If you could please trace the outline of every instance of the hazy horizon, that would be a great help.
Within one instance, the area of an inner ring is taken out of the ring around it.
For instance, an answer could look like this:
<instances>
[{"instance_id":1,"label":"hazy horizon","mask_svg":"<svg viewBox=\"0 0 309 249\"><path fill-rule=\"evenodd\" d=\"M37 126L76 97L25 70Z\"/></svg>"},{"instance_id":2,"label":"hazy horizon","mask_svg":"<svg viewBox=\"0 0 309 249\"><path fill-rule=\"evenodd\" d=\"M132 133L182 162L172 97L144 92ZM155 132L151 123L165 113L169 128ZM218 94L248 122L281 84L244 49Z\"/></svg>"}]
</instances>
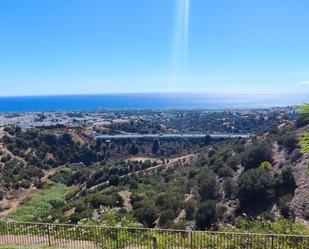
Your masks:
<instances>
[{"instance_id":1,"label":"hazy horizon","mask_svg":"<svg viewBox=\"0 0 309 249\"><path fill-rule=\"evenodd\" d=\"M150 109L162 110L175 109L210 109L214 110L225 109L253 109L279 107L292 106L297 106L305 103L308 98L308 93L301 96L294 97L286 94L269 95L263 94L259 95L237 94L224 95L220 94L188 93L187 92L177 93L169 93L126 93L102 94L66 95L25 96L5 97L0 97L0 112L58 111L88 111L104 109L118 110L121 109L141 109L145 110Z\"/></svg>"}]
</instances>

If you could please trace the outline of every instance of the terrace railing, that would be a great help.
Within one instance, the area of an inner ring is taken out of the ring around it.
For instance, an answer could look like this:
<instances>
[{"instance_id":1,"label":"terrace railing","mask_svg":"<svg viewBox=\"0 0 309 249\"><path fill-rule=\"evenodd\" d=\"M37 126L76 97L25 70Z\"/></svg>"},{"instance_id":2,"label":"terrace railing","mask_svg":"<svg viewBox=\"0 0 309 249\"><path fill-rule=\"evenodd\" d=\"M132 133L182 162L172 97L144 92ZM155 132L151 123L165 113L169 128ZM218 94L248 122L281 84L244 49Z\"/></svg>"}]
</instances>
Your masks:
<instances>
[{"instance_id":1,"label":"terrace railing","mask_svg":"<svg viewBox=\"0 0 309 249\"><path fill-rule=\"evenodd\" d=\"M0 245L12 245L21 246L42 247L88 249L186 249L309 249L309 236L295 235L259 234L245 233L190 231L155 229L131 228L106 227L98 226L76 225L33 223L0 222Z\"/></svg>"}]
</instances>

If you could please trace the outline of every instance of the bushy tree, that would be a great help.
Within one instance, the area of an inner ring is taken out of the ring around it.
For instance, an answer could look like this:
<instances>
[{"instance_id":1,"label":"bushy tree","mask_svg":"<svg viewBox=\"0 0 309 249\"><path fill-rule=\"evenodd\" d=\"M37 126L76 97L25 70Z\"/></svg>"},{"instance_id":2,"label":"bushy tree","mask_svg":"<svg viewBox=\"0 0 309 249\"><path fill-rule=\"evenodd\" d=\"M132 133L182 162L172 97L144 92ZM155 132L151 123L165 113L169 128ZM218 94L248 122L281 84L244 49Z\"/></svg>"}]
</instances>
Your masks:
<instances>
[{"instance_id":1,"label":"bushy tree","mask_svg":"<svg viewBox=\"0 0 309 249\"><path fill-rule=\"evenodd\" d=\"M279 173L278 172L275 176L275 183L276 191L278 195L283 195L291 193L294 193L294 191L296 187L296 182L293 174L293 170L291 166L283 168Z\"/></svg>"},{"instance_id":2,"label":"bushy tree","mask_svg":"<svg viewBox=\"0 0 309 249\"><path fill-rule=\"evenodd\" d=\"M155 139L152 146L152 152L153 154L157 154L159 150L159 140L157 139Z\"/></svg>"},{"instance_id":3,"label":"bushy tree","mask_svg":"<svg viewBox=\"0 0 309 249\"><path fill-rule=\"evenodd\" d=\"M139 153L139 149L137 144L135 143L137 142L133 142L130 146L129 149L129 153L133 155L137 155Z\"/></svg>"},{"instance_id":4,"label":"bushy tree","mask_svg":"<svg viewBox=\"0 0 309 249\"><path fill-rule=\"evenodd\" d=\"M263 144L258 144L252 145L247 148L246 149L242 157L242 164L245 168L246 170L259 167L261 163L265 161L272 162L272 149L270 145L265 143L261 143Z\"/></svg>"},{"instance_id":5,"label":"bushy tree","mask_svg":"<svg viewBox=\"0 0 309 249\"><path fill-rule=\"evenodd\" d=\"M135 210L135 212L134 213L139 222L143 224L144 226L149 227L151 228L155 226L155 223L154 223L158 217L158 210L151 206L146 206Z\"/></svg>"},{"instance_id":6,"label":"bushy tree","mask_svg":"<svg viewBox=\"0 0 309 249\"><path fill-rule=\"evenodd\" d=\"M195 216L196 225L198 229L203 230L208 229L212 226L217 223L217 210L216 205L217 207L217 202L213 200L208 200L210 201L205 201L200 204L198 208L197 212Z\"/></svg>"},{"instance_id":7,"label":"bushy tree","mask_svg":"<svg viewBox=\"0 0 309 249\"><path fill-rule=\"evenodd\" d=\"M192 200L188 200L190 201L186 202L185 207L186 215L186 219L191 220L194 218L194 214L196 206L196 203Z\"/></svg>"},{"instance_id":8,"label":"bushy tree","mask_svg":"<svg viewBox=\"0 0 309 249\"><path fill-rule=\"evenodd\" d=\"M223 187L225 194L225 196L229 198L233 198L235 194L236 188L236 181L232 178L226 178L223 183Z\"/></svg>"},{"instance_id":9,"label":"bushy tree","mask_svg":"<svg viewBox=\"0 0 309 249\"><path fill-rule=\"evenodd\" d=\"M225 165L219 169L217 173L220 178L225 177L232 177L234 173L233 169L230 167L226 165Z\"/></svg>"},{"instance_id":10,"label":"bushy tree","mask_svg":"<svg viewBox=\"0 0 309 249\"><path fill-rule=\"evenodd\" d=\"M216 176L213 171L209 170L207 170L200 176L199 183L199 190L198 190L201 200L203 201L211 199L215 199L217 198L219 193L219 189Z\"/></svg>"},{"instance_id":11,"label":"bushy tree","mask_svg":"<svg viewBox=\"0 0 309 249\"><path fill-rule=\"evenodd\" d=\"M285 147L288 151L291 151L298 147L298 140L295 133L291 132L288 132L284 134L278 139L278 144Z\"/></svg>"},{"instance_id":12,"label":"bushy tree","mask_svg":"<svg viewBox=\"0 0 309 249\"><path fill-rule=\"evenodd\" d=\"M238 182L237 191L237 195L239 199L242 206L251 205L256 205L263 204L265 205L270 204L274 197L274 180L271 174L267 171L263 169L259 168L257 169L252 169L245 172L241 175Z\"/></svg>"},{"instance_id":13,"label":"bushy tree","mask_svg":"<svg viewBox=\"0 0 309 249\"><path fill-rule=\"evenodd\" d=\"M109 181L111 185L116 186L120 183L120 179L119 176L115 175L113 175L111 176Z\"/></svg>"},{"instance_id":14,"label":"bushy tree","mask_svg":"<svg viewBox=\"0 0 309 249\"><path fill-rule=\"evenodd\" d=\"M162 226L166 225L167 223L172 221L175 218L176 214L174 210L168 209L163 211L162 211L160 215L159 221L159 225Z\"/></svg>"}]
</instances>

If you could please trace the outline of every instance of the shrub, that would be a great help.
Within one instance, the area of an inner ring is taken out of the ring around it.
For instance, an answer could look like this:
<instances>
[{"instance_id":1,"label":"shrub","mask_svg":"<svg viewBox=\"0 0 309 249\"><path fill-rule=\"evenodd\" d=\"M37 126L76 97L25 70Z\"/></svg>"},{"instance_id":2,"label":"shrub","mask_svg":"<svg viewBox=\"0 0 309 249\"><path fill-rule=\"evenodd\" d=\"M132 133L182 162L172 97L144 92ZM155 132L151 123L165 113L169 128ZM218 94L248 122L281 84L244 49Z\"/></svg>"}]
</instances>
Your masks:
<instances>
[{"instance_id":1,"label":"shrub","mask_svg":"<svg viewBox=\"0 0 309 249\"><path fill-rule=\"evenodd\" d=\"M301 139L300 141L301 147L301 152L304 154L309 153L309 133L305 134L304 134Z\"/></svg>"},{"instance_id":2,"label":"shrub","mask_svg":"<svg viewBox=\"0 0 309 249\"><path fill-rule=\"evenodd\" d=\"M196 224L197 228L201 230L209 229L212 226L217 222L217 211L216 207L217 203L216 201L211 200L209 201L205 201L201 203L199 207L195 216Z\"/></svg>"},{"instance_id":3,"label":"shrub","mask_svg":"<svg viewBox=\"0 0 309 249\"><path fill-rule=\"evenodd\" d=\"M109 183L114 186L118 186L120 182L120 180L119 176L115 175L114 175L110 177Z\"/></svg>"},{"instance_id":4,"label":"shrub","mask_svg":"<svg viewBox=\"0 0 309 249\"><path fill-rule=\"evenodd\" d=\"M149 227L151 228L155 226L154 222L158 217L158 210L157 210L153 207L149 206L147 207L143 207L136 210L135 210L134 214L136 218L137 218L139 222L143 224L144 226Z\"/></svg>"},{"instance_id":5,"label":"shrub","mask_svg":"<svg viewBox=\"0 0 309 249\"><path fill-rule=\"evenodd\" d=\"M189 201L185 204L186 218L186 219L191 220L193 220L194 216L195 209L196 205L194 202L194 201L191 200Z\"/></svg>"},{"instance_id":6,"label":"shrub","mask_svg":"<svg viewBox=\"0 0 309 249\"><path fill-rule=\"evenodd\" d=\"M169 222L173 219L174 219L176 214L175 211L171 210L172 209L168 209L161 212L159 220L159 225L162 226L163 226Z\"/></svg>"},{"instance_id":7,"label":"shrub","mask_svg":"<svg viewBox=\"0 0 309 249\"><path fill-rule=\"evenodd\" d=\"M41 191L37 194L32 197L27 204L21 207L14 212L11 216L14 220L19 221L38 221L45 218L51 214L54 209L64 205L65 203L65 198L68 193L68 189L64 184L60 184L55 186L50 189Z\"/></svg>"},{"instance_id":8,"label":"shrub","mask_svg":"<svg viewBox=\"0 0 309 249\"><path fill-rule=\"evenodd\" d=\"M292 198L292 196L290 195L283 195L285 196L281 196L278 200L278 206L280 210L281 215L285 218L292 218L291 216L293 215L291 210L289 206L290 205L288 205Z\"/></svg>"},{"instance_id":9,"label":"shrub","mask_svg":"<svg viewBox=\"0 0 309 249\"><path fill-rule=\"evenodd\" d=\"M261 163L265 161L272 162L272 149L270 145L265 143L263 144L255 145L251 145L251 146L247 148L242 157L242 164L247 170L250 169L260 167Z\"/></svg>"},{"instance_id":10,"label":"shrub","mask_svg":"<svg viewBox=\"0 0 309 249\"><path fill-rule=\"evenodd\" d=\"M272 176L268 172L263 169L252 169L245 172L241 175L238 182L237 191L237 195L239 199L242 206L251 205L266 204L270 204L274 197L274 181Z\"/></svg>"},{"instance_id":11,"label":"shrub","mask_svg":"<svg viewBox=\"0 0 309 249\"><path fill-rule=\"evenodd\" d=\"M139 153L139 149L137 144L138 143L134 142L130 145L129 150L129 154L136 155Z\"/></svg>"},{"instance_id":12,"label":"shrub","mask_svg":"<svg viewBox=\"0 0 309 249\"><path fill-rule=\"evenodd\" d=\"M275 176L275 183L276 191L278 195L283 195L291 193L293 193L296 187L296 182L293 173L292 167L289 166L284 168L278 173Z\"/></svg>"},{"instance_id":13,"label":"shrub","mask_svg":"<svg viewBox=\"0 0 309 249\"><path fill-rule=\"evenodd\" d=\"M236 183L234 179L232 178L228 178L226 179L225 179L223 183L223 187L225 194L226 197L229 198L233 198L235 194L236 188Z\"/></svg>"},{"instance_id":14,"label":"shrub","mask_svg":"<svg viewBox=\"0 0 309 249\"><path fill-rule=\"evenodd\" d=\"M232 177L234 172L233 173L233 169L230 167L226 165L225 165L219 169L217 173L220 178L227 177Z\"/></svg>"},{"instance_id":15,"label":"shrub","mask_svg":"<svg viewBox=\"0 0 309 249\"><path fill-rule=\"evenodd\" d=\"M289 132L284 134L278 139L278 144L285 147L288 151L291 151L298 147L298 140L295 134L296 133Z\"/></svg>"},{"instance_id":16,"label":"shrub","mask_svg":"<svg viewBox=\"0 0 309 249\"><path fill-rule=\"evenodd\" d=\"M217 181L216 176L211 170L207 170L200 176L199 183L199 189L198 191L202 201L211 199L215 199L218 197L219 189Z\"/></svg>"},{"instance_id":17,"label":"shrub","mask_svg":"<svg viewBox=\"0 0 309 249\"><path fill-rule=\"evenodd\" d=\"M240 162L239 163L239 158L235 156L231 157L227 160L227 165L229 166L234 170L236 170Z\"/></svg>"},{"instance_id":18,"label":"shrub","mask_svg":"<svg viewBox=\"0 0 309 249\"><path fill-rule=\"evenodd\" d=\"M270 222L266 220L249 220L243 219L238 223L237 227L238 228L232 231L236 232L234 231L245 232L249 233L248 232L268 234L277 234L304 235L309 233L306 230L304 225L299 223L294 223L293 221L289 220L281 219L274 222Z\"/></svg>"},{"instance_id":19,"label":"shrub","mask_svg":"<svg viewBox=\"0 0 309 249\"><path fill-rule=\"evenodd\" d=\"M272 164L266 161L264 161L263 163L262 161L260 168L266 170L266 171L270 171L272 168Z\"/></svg>"}]
</instances>

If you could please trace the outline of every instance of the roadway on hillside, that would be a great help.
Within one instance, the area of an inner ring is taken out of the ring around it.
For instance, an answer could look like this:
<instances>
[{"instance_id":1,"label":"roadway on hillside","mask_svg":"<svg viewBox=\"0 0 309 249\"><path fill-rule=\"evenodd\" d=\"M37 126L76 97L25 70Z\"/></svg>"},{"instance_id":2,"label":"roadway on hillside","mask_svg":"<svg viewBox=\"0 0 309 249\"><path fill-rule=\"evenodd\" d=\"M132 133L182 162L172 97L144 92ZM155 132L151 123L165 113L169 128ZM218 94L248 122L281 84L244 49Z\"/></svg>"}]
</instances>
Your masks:
<instances>
[{"instance_id":1,"label":"roadway on hillside","mask_svg":"<svg viewBox=\"0 0 309 249\"><path fill-rule=\"evenodd\" d=\"M237 138L241 137L242 138L246 138L252 136L252 134L217 134L197 133L173 134L168 133L166 133L168 134L126 134L106 135L102 134L96 135L94 137L95 139L100 138L109 140L110 139L132 139L153 138L174 138L174 139L178 138L189 139L200 138L204 138L207 136L209 136L214 139L220 139Z\"/></svg>"}]
</instances>

